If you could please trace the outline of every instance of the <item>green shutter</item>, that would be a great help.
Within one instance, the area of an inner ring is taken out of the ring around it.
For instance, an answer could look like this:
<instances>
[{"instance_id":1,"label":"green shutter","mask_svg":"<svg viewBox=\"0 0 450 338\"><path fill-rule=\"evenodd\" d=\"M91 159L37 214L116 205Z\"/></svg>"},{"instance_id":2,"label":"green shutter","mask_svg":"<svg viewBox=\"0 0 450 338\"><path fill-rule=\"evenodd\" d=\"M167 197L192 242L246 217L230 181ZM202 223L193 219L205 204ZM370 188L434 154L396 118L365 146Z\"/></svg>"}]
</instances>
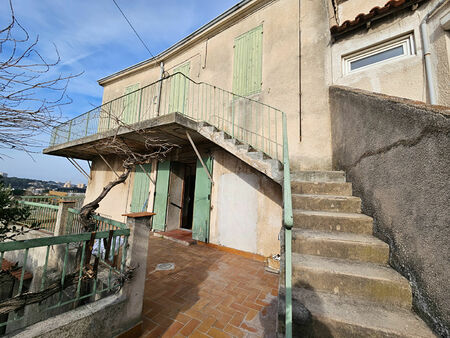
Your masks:
<instances>
[{"instance_id":1,"label":"green shutter","mask_svg":"<svg viewBox=\"0 0 450 338\"><path fill-rule=\"evenodd\" d=\"M125 88L125 95L126 95L123 99L124 108L123 109L122 121L125 123L134 123L139 121L139 111L140 91L134 92L139 89L139 84L134 84Z\"/></svg>"},{"instance_id":2,"label":"green shutter","mask_svg":"<svg viewBox=\"0 0 450 338\"><path fill-rule=\"evenodd\" d=\"M239 95L246 96L260 92L262 83L262 40L263 26L261 25L240 36L235 39L234 52L233 81L233 92Z\"/></svg>"},{"instance_id":3,"label":"green shutter","mask_svg":"<svg viewBox=\"0 0 450 338\"><path fill-rule=\"evenodd\" d=\"M168 196L169 183L170 169L170 161L166 161L164 162L159 162L158 167L155 192L154 207L153 212L157 214L153 218L153 229L155 230L164 231L166 223L166 216Z\"/></svg>"},{"instance_id":4,"label":"green shutter","mask_svg":"<svg viewBox=\"0 0 450 338\"><path fill-rule=\"evenodd\" d=\"M151 164L145 164L141 166L145 169L145 173L140 166L136 166L135 171L134 177L134 181L131 205L130 210L132 212L137 212L146 211L148 203L149 193L150 180L146 173L150 176L151 170Z\"/></svg>"},{"instance_id":5,"label":"green shutter","mask_svg":"<svg viewBox=\"0 0 450 338\"><path fill-rule=\"evenodd\" d=\"M193 221L192 232L192 238L201 241L208 242L209 238L209 232L211 201L211 182L200 161L197 159L194 199ZM205 157L203 160L209 172L212 173L212 166L213 162L211 157Z\"/></svg>"},{"instance_id":6,"label":"green shutter","mask_svg":"<svg viewBox=\"0 0 450 338\"><path fill-rule=\"evenodd\" d=\"M186 101L187 103L189 88L189 80L181 74L177 74L179 75L174 75L171 79L171 87L170 94L169 111L170 113L175 112L185 113ZM190 64L189 62L174 69L173 73L181 73L189 77L190 68Z\"/></svg>"}]
</instances>

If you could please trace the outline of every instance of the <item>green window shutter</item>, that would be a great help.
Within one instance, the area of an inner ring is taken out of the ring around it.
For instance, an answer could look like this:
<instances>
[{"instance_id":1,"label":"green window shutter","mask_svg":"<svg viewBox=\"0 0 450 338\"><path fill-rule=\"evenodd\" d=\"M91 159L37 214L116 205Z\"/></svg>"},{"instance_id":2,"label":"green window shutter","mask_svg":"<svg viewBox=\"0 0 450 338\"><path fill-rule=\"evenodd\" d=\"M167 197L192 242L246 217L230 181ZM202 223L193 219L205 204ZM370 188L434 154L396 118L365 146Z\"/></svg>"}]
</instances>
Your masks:
<instances>
[{"instance_id":1,"label":"green window shutter","mask_svg":"<svg viewBox=\"0 0 450 338\"><path fill-rule=\"evenodd\" d=\"M200 161L197 159L196 171L196 175L194 197L193 222L192 231L192 238L204 242L208 242L209 238L210 213L211 207L211 190L212 184ZM209 172L212 173L212 168L213 162L212 157L205 157L203 160Z\"/></svg>"},{"instance_id":2,"label":"green window shutter","mask_svg":"<svg viewBox=\"0 0 450 338\"><path fill-rule=\"evenodd\" d=\"M134 177L134 181L131 205L130 210L132 212L139 212L146 211L148 203L149 193L150 180L146 173L150 176L151 170L151 164L145 164L141 166L145 169L145 173L140 166L136 166L135 171Z\"/></svg>"},{"instance_id":3,"label":"green window shutter","mask_svg":"<svg viewBox=\"0 0 450 338\"><path fill-rule=\"evenodd\" d=\"M263 26L261 25L240 36L235 39L234 52L233 81L233 92L239 95L246 96L257 93L261 91L262 77L262 40Z\"/></svg>"},{"instance_id":4,"label":"green window shutter","mask_svg":"<svg viewBox=\"0 0 450 338\"><path fill-rule=\"evenodd\" d=\"M123 110L122 119L124 123L134 123L139 121L139 111L140 91L133 93L135 91L139 89L139 84L134 84L126 87L124 95L126 95L123 99L123 106L124 104Z\"/></svg>"},{"instance_id":5,"label":"green window shutter","mask_svg":"<svg viewBox=\"0 0 450 338\"><path fill-rule=\"evenodd\" d=\"M174 75L171 79L170 99L169 104L169 112L179 112L184 114L189 91L189 80L185 77L179 74L178 75ZM188 62L174 69L173 73L181 73L188 77L190 72L190 62Z\"/></svg>"},{"instance_id":6,"label":"green window shutter","mask_svg":"<svg viewBox=\"0 0 450 338\"><path fill-rule=\"evenodd\" d=\"M164 162L159 162L158 167L156 183L155 195L153 212L157 214L153 218L153 230L165 231L166 217L168 197L169 182L170 170L170 161L166 161Z\"/></svg>"}]
</instances>

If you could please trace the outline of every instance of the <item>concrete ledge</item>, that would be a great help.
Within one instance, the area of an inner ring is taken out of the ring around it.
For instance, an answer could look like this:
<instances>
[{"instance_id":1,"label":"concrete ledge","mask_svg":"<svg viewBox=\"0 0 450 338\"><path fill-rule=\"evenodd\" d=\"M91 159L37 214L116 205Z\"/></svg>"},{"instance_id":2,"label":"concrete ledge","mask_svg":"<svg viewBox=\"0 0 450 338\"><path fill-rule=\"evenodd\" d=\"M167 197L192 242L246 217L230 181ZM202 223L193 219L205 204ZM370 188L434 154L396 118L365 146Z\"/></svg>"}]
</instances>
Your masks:
<instances>
[{"instance_id":1,"label":"concrete ledge","mask_svg":"<svg viewBox=\"0 0 450 338\"><path fill-rule=\"evenodd\" d=\"M122 333L121 322L118 318L123 317L123 311L125 308L125 297L118 295L113 295L97 301L83 306L73 310L50 318L30 326L21 331L9 334L7 337L25 338L36 337L53 337L57 338L68 337L107 337L116 336Z\"/></svg>"}]
</instances>

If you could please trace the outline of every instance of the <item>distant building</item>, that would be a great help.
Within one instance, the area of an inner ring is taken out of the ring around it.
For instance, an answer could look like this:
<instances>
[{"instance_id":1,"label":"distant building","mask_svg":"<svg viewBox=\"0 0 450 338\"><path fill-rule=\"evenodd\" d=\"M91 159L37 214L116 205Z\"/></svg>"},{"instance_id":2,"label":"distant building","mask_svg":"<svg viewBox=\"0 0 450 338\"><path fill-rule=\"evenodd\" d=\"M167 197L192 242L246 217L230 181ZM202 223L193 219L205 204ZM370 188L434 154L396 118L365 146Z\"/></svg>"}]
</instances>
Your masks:
<instances>
[{"instance_id":1,"label":"distant building","mask_svg":"<svg viewBox=\"0 0 450 338\"><path fill-rule=\"evenodd\" d=\"M0 172L0 176L5 177L5 178L9 176L8 175L6 172Z\"/></svg>"},{"instance_id":2,"label":"distant building","mask_svg":"<svg viewBox=\"0 0 450 338\"><path fill-rule=\"evenodd\" d=\"M78 183L76 187L81 189L85 189L86 187L87 186L83 183L79 183L79 185Z\"/></svg>"},{"instance_id":3,"label":"distant building","mask_svg":"<svg viewBox=\"0 0 450 338\"><path fill-rule=\"evenodd\" d=\"M67 181L64 185L63 187L66 188L71 188L72 186L71 181Z\"/></svg>"}]
</instances>

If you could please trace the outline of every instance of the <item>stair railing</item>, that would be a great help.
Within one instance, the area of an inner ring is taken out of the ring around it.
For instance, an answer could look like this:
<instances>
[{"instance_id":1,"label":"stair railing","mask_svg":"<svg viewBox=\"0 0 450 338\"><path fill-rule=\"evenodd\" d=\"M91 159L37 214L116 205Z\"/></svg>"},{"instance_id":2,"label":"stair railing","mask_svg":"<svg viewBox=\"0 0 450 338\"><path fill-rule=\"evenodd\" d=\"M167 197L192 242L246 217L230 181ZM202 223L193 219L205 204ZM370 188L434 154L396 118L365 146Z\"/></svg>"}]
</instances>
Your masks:
<instances>
[{"instance_id":1,"label":"stair railing","mask_svg":"<svg viewBox=\"0 0 450 338\"><path fill-rule=\"evenodd\" d=\"M283 222L285 230L285 303L286 307L285 314L285 326L286 330L285 335L288 338L292 338L292 235L293 219L292 196L291 189L290 166L288 144L288 137L286 113L283 112L282 118L283 132L283 166L284 170L283 185L283 208L284 212L283 217Z\"/></svg>"}]
</instances>

